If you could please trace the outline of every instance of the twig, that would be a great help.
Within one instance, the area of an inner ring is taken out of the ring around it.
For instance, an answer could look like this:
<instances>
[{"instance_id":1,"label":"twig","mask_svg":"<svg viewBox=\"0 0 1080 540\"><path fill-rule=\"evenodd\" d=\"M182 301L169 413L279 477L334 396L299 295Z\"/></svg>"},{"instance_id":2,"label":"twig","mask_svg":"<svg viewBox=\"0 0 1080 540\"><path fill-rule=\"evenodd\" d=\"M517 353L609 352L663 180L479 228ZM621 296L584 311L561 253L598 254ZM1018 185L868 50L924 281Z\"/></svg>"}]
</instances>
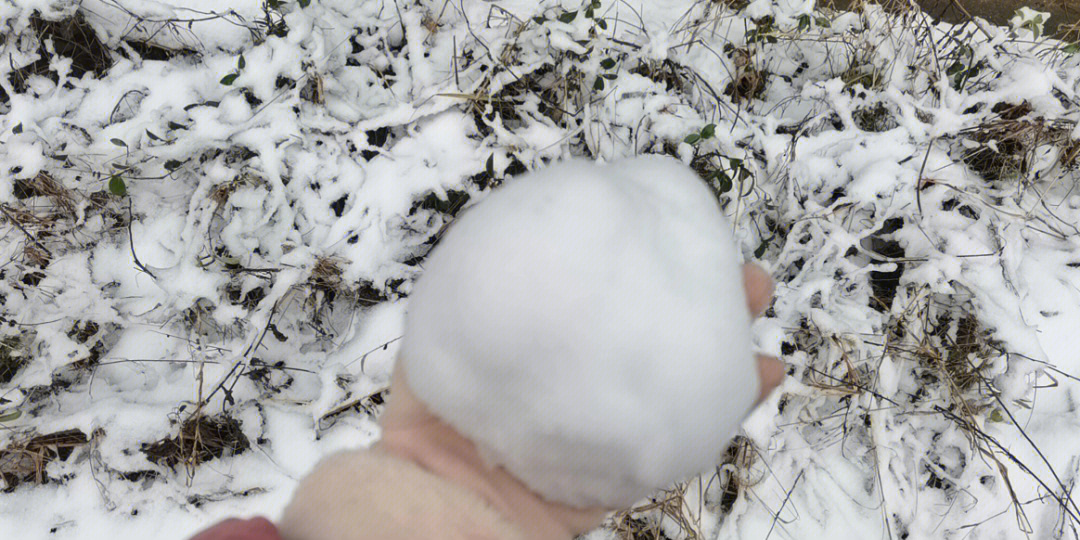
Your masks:
<instances>
[{"instance_id":1,"label":"twig","mask_svg":"<svg viewBox=\"0 0 1080 540\"><path fill-rule=\"evenodd\" d=\"M134 243L132 231L133 216L131 199L129 197L127 209L129 217L128 226L129 245L134 262L138 269L144 272L152 278L156 280L157 279L155 275L141 263L137 257L134 247Z\"/></svg>"},{"instance_id":2,"label":"twig","mask_svg":"<svg viewBox=\"0 0 1080 540\"><path fill-rule=\"evenodd\" d=\"M920 218L923 218L923 211L921 201L921 192L923 180L923 176L930 152L936 139L933 139L928 143L926 152L916 179L915 186L917 206Z\"/></svg>"},{"instance_id":3,"label":"twig","mask_svg":"<svg viewBox=\"0 0 1080 540\"><path fill-rule=\"evenodd\" d=\"M765 540L769 539L779 519L780 515L790 498L798 483L806 470L801 470L795 479L791 487L787 492L785 497L781 505L777 510L773 518L770 528L765 538Z\"/></svg>"}]
</instances>

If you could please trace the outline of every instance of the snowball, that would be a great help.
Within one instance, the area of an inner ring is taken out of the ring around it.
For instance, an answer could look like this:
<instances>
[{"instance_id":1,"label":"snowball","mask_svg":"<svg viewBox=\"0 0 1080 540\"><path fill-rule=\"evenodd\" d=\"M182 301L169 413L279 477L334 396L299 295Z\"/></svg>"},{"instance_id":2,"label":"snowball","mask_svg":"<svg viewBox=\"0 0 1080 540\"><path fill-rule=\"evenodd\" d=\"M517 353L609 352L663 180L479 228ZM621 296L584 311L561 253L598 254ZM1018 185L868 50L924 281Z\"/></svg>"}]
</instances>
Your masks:
<instances>
[{"instance_id":1,"label":"snowball","mask_svg":"<svg viewBox=\"0 0 1080 540\"><path fill-rule=\"evenodd\" d=\"M750 349L750 322L731 230L709 189L686 167L672 159L652 155L600 165L580 161L556 165L509 182L455 222L430 256L409 302L401 354L405 376L417 396L437 415L475 442L487 461L504 467L545 498L578 506L623 507L671 483L712 467L757 397L759 387Z\"/></svg>"}]
</instances>

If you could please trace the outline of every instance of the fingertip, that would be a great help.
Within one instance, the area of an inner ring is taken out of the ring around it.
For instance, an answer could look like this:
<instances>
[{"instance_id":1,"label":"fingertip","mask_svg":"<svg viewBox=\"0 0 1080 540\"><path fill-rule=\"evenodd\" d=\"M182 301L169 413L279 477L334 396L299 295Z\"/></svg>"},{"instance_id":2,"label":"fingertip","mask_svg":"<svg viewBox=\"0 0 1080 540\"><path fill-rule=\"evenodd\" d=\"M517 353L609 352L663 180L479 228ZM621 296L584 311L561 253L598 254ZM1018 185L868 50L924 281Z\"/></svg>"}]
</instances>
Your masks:
<instances>
[{"instance_id":1,"label":"fingertip","mask_svg":"<svg viewBox=\"0 0 1080 540\"><path fill-rule=\"evenodd\" d=\"M751 263L743 264L743 275L744 285L746 292L748 308L754 317L760 316L767 308L771 302L774 289L773 281L766 271L756 264Z\"/></svg>"},{"instance_id":2,"label":"fingertip","mask_svg":"<svg viewBox=\"0 0 1080 540\"><path fill-rule=\"evenodd\" d=\"M760 387L759 401L765 399L771 391L781 384L786 374L786 369L783 362L774 357L762 355L756 355Z\"/></svg>"}]
</instances>

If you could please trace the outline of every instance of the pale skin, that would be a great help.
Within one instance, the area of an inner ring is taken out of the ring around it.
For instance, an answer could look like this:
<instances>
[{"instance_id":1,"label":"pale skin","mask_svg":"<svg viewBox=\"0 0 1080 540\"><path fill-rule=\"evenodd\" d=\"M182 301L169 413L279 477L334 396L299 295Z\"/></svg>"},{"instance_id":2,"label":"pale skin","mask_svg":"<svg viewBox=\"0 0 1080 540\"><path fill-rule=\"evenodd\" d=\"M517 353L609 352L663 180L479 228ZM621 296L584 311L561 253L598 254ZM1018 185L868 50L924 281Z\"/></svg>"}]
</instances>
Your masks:
<instances>
[{"instance_id":1,"label":"pale skin","mask_svg":"<svg viewBox=\"0 0 1080 540\"><path fill-rule=\"evenodd\" d=\"M412 393L400 371L395 371L390 391L391 399L382 419L383 435L378 446L400 458L412 461L431 472L474 492L527 534L528 538L537 540L568 539L599 526L610 509L597 508L579 509L544 500L503 469L486 465L472 442L430 413ZM773 282L761 268L748 264L742 269L749 311L757 318L771 302ZM781 362L771 357L757 356L757 367L760 383L760 399L764 399L783 379L784 368Z\"/></svg>"}]
</instances>

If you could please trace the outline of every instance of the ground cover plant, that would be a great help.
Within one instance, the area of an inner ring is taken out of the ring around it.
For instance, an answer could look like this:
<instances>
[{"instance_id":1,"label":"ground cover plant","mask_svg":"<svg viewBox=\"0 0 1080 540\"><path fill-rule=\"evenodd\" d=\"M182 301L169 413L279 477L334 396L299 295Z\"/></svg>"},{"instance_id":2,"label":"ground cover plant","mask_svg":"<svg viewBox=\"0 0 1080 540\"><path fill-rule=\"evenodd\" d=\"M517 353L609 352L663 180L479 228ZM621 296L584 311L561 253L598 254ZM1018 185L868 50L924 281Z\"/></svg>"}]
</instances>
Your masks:
<instances>
[{"instance_id":1,"label":"ground cover plant","mask_svg":"<svg viewBox=\"0 0 1080 540\"><path fill-rule=\"evenodd\" d=\"M845 13L800 2L685 0L446 1L268 0L264 2L16 0L0 5L4 59L0 75L0 537L98 538L188 534L225 515L279 512L295 483L323 454L374 442L405 303L427 252L458 213L513 177L572 155L600 160L652 152L677 156L701 174L734 224L741 255L768 268L778 283L775 302L754 329L758 346L789 364L787 383L747 422L716 468L617 514L593 538L844 538L953 538L1076 537L1080 511L1072 495L1080 463L1076 395L1080 361L1080 191L1077 187L1080 45L1047 38L1037 18L1023 13L1007 28L976 19L940 25L906 3L866 4Z\"/></svg>"}]
</instances>

